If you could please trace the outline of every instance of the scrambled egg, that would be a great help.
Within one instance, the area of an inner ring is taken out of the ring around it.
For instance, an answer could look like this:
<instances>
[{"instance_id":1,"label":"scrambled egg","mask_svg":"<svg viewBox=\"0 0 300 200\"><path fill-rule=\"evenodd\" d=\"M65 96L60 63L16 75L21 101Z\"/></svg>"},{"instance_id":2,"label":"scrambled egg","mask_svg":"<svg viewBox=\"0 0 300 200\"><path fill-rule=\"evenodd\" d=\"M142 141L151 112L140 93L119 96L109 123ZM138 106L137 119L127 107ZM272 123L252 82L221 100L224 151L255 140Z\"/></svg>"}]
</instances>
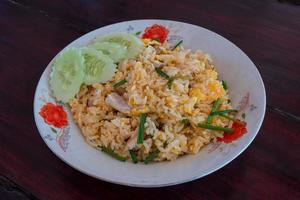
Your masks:
<instances>
[{"instance_id":1,"label":"scrambled egg","mask_svg":"<svg viewBox=\"0 0 300 200\"><path fill-rule=\"evenodd\" d=\"M195 105L197 101L197 97L191 97L190 99L185 102L187 103L185 103L183 108L186 113L188 114L192 114L192 112L194 109L194 105Z\"/></svg>"},{"instance_id":2,"label":"scrambled egg","mask_svg":"<svg viewBox=\"0 0 300 200\"><path fill-rule=\"evenodd\" d=\"M200 88L192 88L189 92L189 96L192 97L196 97L198 102L205 101L207 97L204 93L203 94Z\"/></svg>"}]
</instances>

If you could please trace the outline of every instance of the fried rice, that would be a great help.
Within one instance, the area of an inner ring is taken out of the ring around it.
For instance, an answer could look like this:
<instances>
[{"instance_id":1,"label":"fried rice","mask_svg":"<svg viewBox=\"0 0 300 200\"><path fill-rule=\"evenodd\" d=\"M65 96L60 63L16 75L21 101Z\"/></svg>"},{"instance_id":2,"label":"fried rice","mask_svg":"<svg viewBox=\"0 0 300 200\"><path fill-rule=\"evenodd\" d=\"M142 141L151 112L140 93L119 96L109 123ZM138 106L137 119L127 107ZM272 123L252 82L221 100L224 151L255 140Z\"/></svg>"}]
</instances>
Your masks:
<instances>
[{"instance_id":1,"label":"fried rice","mask_svg":"<svg viewBox=\"0 0 300 200\"><path fill-rule=\"evenodd\" d=\"M111 81L104 84L97 83L90 86L83 85L77 95L69 103L74 118L87 142L94 147L104 147L109 148L118 154L129 159L130 155L129 150L134 150L139 160L144 160L152 151L160 150L154 161L173 160L184 154L195 154L208 144L214 142L223 137L223 132L199 128L196 124L206 122L214 101L219 98L223 100L220 109L231 109L227 92L222 86L221 81L217 79L218 75L212 63L211 57L199 50L193 52L180 46L175 49L168 42L161 43L144 39L146 47L140 55L135 59L124 60L119 63L117 72ZM107 102L107 98L111 93L119 97L125 102L129 109L124 111L117 110ZM141 113L146 113L145 136L142 144L137 144L137 135ZM227 127L231 121L220 116L213 117L212 125ZM155 68L159 68L171 78L160 77ZM126 79L126 83L117 88L112 87L116 82Z\"/></svg>"}]
</instances>

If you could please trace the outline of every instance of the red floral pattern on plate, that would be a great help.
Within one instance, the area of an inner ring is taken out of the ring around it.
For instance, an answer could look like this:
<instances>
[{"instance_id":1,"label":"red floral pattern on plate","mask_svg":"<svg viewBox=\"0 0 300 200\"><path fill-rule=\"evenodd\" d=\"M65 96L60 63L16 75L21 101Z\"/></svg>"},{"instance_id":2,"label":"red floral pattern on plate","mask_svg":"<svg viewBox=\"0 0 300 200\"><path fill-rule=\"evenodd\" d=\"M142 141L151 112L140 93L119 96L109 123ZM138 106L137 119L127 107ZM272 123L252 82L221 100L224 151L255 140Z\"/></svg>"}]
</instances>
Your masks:
<instances>
[{"instance_id":1,"label":"red floral pattern on plate","mask_svg":"<svg viewBox=\"0 0 300 200\"><path fill-rule=\"evenodd\" d=\"M68 125L67 116L67 115L62 106L51 103L46 103L41 109L39 113L47 124L52 125L57 128L62 128Z\"/></svg>"},{"instance_id":2,"label":"red floral pattern on plate","mask_svg":"<svg viewBox=\"0 0 300 200\"><path fill-rule=\"evenodd\" d=\"M146 28L142 37L144 39L148 38L149 39L153 39L157 40L162 43L164 43L164 42L168 36L169 30L163 26L158 24L155 24L151 26Z\"/></svg>"},{"instance_id":3,"label":"red floral pattern on plate","mask_svg":"<svg viewBox=\"0 0 300 200\"><path fill-rule=\"evenodd\" d=\"M225 143L230 143L234 141L239 138L247 132L246 125L246 123L240 120L235 120L232 125L233 132L231 133L226 133L225 131L223 138L219 138L218 141L221 141Z\"/></svg>"}]
</instances>

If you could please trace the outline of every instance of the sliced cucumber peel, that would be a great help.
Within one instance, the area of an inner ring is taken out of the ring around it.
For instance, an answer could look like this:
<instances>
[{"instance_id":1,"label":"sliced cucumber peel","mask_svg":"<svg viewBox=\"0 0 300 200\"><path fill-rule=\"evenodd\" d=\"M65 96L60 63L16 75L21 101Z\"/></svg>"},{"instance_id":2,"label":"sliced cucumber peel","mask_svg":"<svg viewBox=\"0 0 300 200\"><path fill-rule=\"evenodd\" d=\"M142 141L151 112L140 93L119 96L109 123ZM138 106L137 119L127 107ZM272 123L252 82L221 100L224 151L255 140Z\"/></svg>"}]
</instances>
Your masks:
<instances>
[{"instance_id":1,"label":"sliced cucumber peel","mask_svg":"<svg viewBox=\"0 0 300 200\"><path fill-rule=\"evenodd\" d=\"M84 78L84 58L80 50L74 48L70 48L63 51L54 62L52 66L52 71L51 71L49 84L52 91L57 100L66 103L75 96L75 95L79 90Z\"/></svg>"},{"instance_id":2,"label":"sliced cucumber peel","mask_svg":"<svg viewBox=\"0 0 300 200\"><path fill-rule=\"evenodd\" d=\"M98 51L93 48L87 47L81 49L84 56L85 72L84 80L83 82L88 85L96 83L104 83L110 80L111 80L117 69L116 70L117 67L109 57Z\"/></svg>"}]
</instances>

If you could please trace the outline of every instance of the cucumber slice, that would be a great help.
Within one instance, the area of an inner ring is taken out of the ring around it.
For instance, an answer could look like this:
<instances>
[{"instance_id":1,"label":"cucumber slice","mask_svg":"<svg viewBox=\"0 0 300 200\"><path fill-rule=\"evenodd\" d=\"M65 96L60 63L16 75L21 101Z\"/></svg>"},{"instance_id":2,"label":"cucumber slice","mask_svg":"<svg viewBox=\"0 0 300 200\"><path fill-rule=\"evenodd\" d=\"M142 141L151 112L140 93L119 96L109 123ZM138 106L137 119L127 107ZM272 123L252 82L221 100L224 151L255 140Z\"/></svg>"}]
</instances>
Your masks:
<instances>
[{"instance_id":1,"label":"cucumber slice","mask_svg":"<svg viewBox=\"0 0 300 200\"><path fill-rule=\"evenodd\" d=\"M112 34L106 35L95 38L95 42L111 42L116 43L123 46L127 51L126 58L133 58L137 56L142 50L144 47L144 45L140 39L133 35L128 33L114 33Z\"/></svg>"},{"instance_id":2,"label":"cucumber slice","mask_svg":"<svg viewBox=\"0 0 300 200\"><path fill-rule=\"evenodd\" d=\"M113 42L99 42L92 44L90 47L94 48L99 51L100 51L105 55L109 56L114 62L115 63L117 63L123 59L127 58L126 57L126 54L127 52L124 46L118 44Z\"/></svg>"},{"instance_id":3,"label":"cucumber slice","mask_svg":"<svg viewBox=\"0 0 300 200\"><path fill-rule=\"evenodd\" d=\"M84 83L88 85L90 84L97 83L103 83L109 81L107 80L111 80L115 73L117 69L117 67L110 58L99 51L95 50L94 48L87 47L83 48L82 47L83 56L84 54L85 64L85 70Z\"/></svg>"},{"instance_id":4,"label":"cucumber slice","mask_svg":"<svg viewBox=\"0 0 300 200\"><path fill-rule=\"evenodd\" d=\"M84 58L80 51L74 48L70 48L63 51L54 62L52 66L52 71L51 71L49 84L55 98L59 101L66 103L75 96L75 95L79 90L84 78Z\"/></svg>"}]
</instances>

